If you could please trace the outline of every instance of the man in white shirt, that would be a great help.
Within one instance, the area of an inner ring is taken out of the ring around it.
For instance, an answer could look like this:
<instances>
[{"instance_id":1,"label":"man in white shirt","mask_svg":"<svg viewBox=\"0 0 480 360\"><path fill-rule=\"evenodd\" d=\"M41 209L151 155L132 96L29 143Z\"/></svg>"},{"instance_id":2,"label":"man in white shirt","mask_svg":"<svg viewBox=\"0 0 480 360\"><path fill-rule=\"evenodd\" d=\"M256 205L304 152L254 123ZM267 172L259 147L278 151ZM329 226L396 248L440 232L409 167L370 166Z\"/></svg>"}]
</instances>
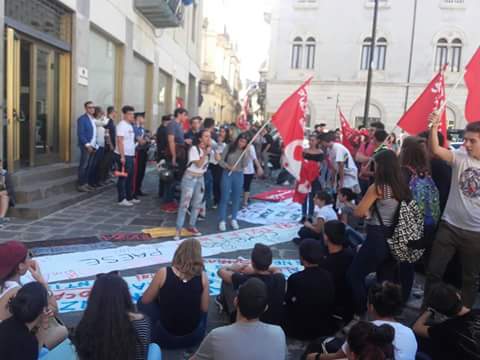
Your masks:
<instances>
[{"instance_id":1,"label":"man in white shirt","mask_svg":"<svg viewBox=\"0 0 480 360\"><path fill-rule=\"evenodd\" d=\"M432 124L429 142L432 153L442 160L446 161L452 168L452 175L450 191L445 209L435 239L426 273L425 298L427 298L432 287L442 281L446 268L453 256L457 253L462 267L462 297L466 307L471 308L475 302L476 295L478 291L478 281L480 270L480 139L480 121L469 123L465 130L463 148L453 151L444 148L439 145L438 132L440 121L438 115L432 114L430 119Z\"/></svg>"},{"instance_id":2,"label":"man in white shirt","mask_svg":"<svg viewBox=\"0 0 480 360\"><path fill-rule=\"evenodd\" d=\"M141 201L133 198L132 190L132 185L134 170L135 144L135 135L133 127L134 119L134 108L126 104L122 109L123 118L116 127L116 141L115 158L116 168L122 173L127 173L118 175L117 189L118 191L118 201L120 206L132 206Z\"/></svg>"},{"instance_id":3,"label":"man in white shirt","mask_svg":"<svg viewBox=\"0 0 480 360\"><path fill-rule=\"evenodd\" d=\"M320 135L320 141L323 147L328 151L330 160L334 169L333 176L333 184L335 189L347 188L352 189L355 193L359 193L358 170L352 156L346 147L339 143L335 142L335 132L328 132Z\"/></svg>"}]
</instances>

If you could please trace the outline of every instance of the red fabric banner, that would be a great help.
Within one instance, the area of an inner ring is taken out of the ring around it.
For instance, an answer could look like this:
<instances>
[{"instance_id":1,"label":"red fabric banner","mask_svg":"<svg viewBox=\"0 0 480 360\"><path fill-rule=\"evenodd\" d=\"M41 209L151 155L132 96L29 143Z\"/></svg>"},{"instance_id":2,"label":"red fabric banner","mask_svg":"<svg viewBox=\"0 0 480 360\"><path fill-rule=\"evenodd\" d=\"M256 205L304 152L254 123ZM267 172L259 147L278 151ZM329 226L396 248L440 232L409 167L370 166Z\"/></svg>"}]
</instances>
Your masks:
<instances>
[{"instance_id":1,"label":"red fabric banner","mask_svg":"<svg viewBox=\"0 0 480 360\"><path fill-rule=\"evenodd\" d=\"M466 85L468 89L468 94L465 111L465 116L468 122L480 121L480 47L474 55L470 61L466 68L466 72L464 77Z\"/></svg>"},{"instance_id":2,"label":"red fabric banner","mask_svg":"<svg viewBox=\"0 0 480 360\"><path fill-rule=\"evenodd\" d=\"M297 90L288 98L284 101L272 118L272 123L277 129L284 143L284 164L281 165L297 179L300 179L300 175L303 159L303 145L305 121L305 117L308 101L308 96L306 88L311 83L311 77Z\"/></svg>"},{"instance_id":3,"label":"red fabric banner","mask_svg":"<svg viewBox=\"0 0 480 360\"><path fill-rule=\"evenodd\" d=\"M278 202L293 198L294 192L294 190L290 189L278 188L279 189L275 189L257 194L251 198L258 200L274 202Z\"/></svg>"},{"instance_id":4,"label":"red fabric banner","mask_svg":"<svg viewBox=\"0 0 480 360\"><path fill-rule=\"evenodd\" d=\"M447 131L447 123L445 107L444 105L446 100L445 91L444 69L442 69L432 80L425 89L399 121L397 125L406 132L412 135L416 135L421 132L428 130L429 124L428 118L431 113L438 110L443 109L443 113L441 115L441 125L440 130L446 139Z\"/></svg>"},{"instance_id":5,"label":"red fabric banner","mask_svg":"<svg viewBox=\"0 0 480 360\"><path fill-rule=\"evenodd\" d=\"M354 148L353 143L357 139L355 138L360 136L360 132L357 130L351 127L350 124L340 109L339 110L339 114L341 127L342 137L342 144L349 150L352 155L356 152Z\"/></svg>"},{"instance_id":6,"label":"red fabric banner","mask_svg":"<svg viewBox=\"0 0 480 360\"><path fill-rule=\"evenodd\" d=\"M300 177L296 184L295 193L293 197L293 201L301 204L305 201L306 197L311 190L312 186L311 185L314 180L319 176L320 171L320 167L318 162L309 160L304 160L301 168Z\"/></svg>"}]
</instances>

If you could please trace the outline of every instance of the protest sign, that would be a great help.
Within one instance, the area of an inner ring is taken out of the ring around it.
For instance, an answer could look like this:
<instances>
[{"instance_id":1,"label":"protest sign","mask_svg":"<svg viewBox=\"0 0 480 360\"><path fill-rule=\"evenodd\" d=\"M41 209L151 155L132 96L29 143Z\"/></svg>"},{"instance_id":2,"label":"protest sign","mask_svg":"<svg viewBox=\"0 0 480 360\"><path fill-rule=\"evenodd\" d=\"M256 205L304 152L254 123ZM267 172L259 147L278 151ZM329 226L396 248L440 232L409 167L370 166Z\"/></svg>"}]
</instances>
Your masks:
<instances>
[{"instance_id":1,"label":"protest sign","mask_svg":"<svg viewBox=\"0 0 480 360\"><path fill-rule=\"evenodd\" d=\"M261 224L263 225L279 223L293 223L298 222L301 218L301 204L293 203L291 199L289 199L284 201L275 203L269 202L257 202L253 203L246 208L241 210L238 214L238 219L247 222L254 224Z\"/></svg>"},{"instance_id":2,"label":"protest sign","mask_svg":"<svg viewBox=\"0 0 480 360\"><path fill-rule=\"evenodd\" d=\"M50 287L57 301L60 313L64 313L80 311L84 311L87 305L89 295L94 283L94 279L74 282L51 284ZM219 268L223 266L233 264L239 260L234 259L205 259L205 268L209 281L209 289L211 297L220 294L221 280L217 274ZM140 274L135 276L129 276L124 278L128 285L134 304L138 301L148 287L153 277L153 274ZM280 260L273 260L272 265L281 269L286 278L292 274L303 269L303 268L298 260Z\"/></svg>"},{"instance_id":3,"label":"protest sign","mask_svg":"<svg viewBox=\"0 0 480 360\"><path fill-rule=\"evenodd\" d=\"M131 246L124 246L111 249L105 249L39 257L34 259L38 262L45 278L49 283L93 276L99 273L106 273L110 271L138 268L168 263L172 258L177 247L183 240L178 241L170 241L154 244ZM289 241L295 236L299 228L298 224L273 224L275 225L264 226L202 236L196 238L201 242L203 256L209 256L232 251L250 249L257 243L262 243L266 245L272 245ZM28 282L30 278L26 277L23 281Z\"/></svg>"}]
</instances>

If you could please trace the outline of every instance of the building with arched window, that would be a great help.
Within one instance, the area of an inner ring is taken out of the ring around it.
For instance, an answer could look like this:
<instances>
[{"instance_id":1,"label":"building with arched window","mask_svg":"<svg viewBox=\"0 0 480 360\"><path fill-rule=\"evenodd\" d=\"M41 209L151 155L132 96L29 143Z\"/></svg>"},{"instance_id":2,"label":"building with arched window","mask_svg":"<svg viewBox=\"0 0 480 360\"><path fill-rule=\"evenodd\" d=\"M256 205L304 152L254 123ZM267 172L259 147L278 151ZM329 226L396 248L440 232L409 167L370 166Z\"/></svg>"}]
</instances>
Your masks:
<instances>
[{"instance_id":1,"label":"building with arched window","mask_svg":"<svg viewBox=\"0 0 480 360\"><path fill-rule=\"evenodd\" d=\"M271 43L268 62L266 108L267 116L273 114L284 99L306 79L313 76L310 92L310 101L316 110L311 116L311 124L326 123L332 128L340 127L336 111L337 95L343 112L354 126L363 123L364 107L368 69L371 63L373 69L371 103L367 122L380 120L386 124L388 130L392 130L400 118L438 71L446 65L445 76L447 88L449 126L461 129L465 124L463 111L466 97L466 90L462 82L453 94L449 90L457 81L468 61L480 44L480 33L476 26L480 12L480 1L445 0L411 1L381 0L379 6L377 32L373 47L371 33L374 5L374 0L366 0L349 2L317 0L273 0L271 19Z\"/></svg>"}]
</instances>

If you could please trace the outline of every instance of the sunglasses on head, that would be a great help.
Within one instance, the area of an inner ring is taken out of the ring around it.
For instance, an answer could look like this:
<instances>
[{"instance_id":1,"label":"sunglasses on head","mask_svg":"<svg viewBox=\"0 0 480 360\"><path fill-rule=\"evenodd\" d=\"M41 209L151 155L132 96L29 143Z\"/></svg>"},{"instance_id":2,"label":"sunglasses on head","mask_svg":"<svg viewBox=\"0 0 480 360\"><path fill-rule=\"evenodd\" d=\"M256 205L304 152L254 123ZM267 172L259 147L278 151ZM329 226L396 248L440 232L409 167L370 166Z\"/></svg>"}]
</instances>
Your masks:
<instances>
[{"instance_id":1,"label":"sunglasses on head","mask_svg":"<svg viewBox=\"0 0 480 360\"><path fill-rule=\"evenodd\" d=\"M120 272L117 270L113 270L115 271L111 271L107 273L100 273L96 275L96 277L97 279L102 277L104 276L113 275L120 276Z\"/></svg>"}]
</instances>

